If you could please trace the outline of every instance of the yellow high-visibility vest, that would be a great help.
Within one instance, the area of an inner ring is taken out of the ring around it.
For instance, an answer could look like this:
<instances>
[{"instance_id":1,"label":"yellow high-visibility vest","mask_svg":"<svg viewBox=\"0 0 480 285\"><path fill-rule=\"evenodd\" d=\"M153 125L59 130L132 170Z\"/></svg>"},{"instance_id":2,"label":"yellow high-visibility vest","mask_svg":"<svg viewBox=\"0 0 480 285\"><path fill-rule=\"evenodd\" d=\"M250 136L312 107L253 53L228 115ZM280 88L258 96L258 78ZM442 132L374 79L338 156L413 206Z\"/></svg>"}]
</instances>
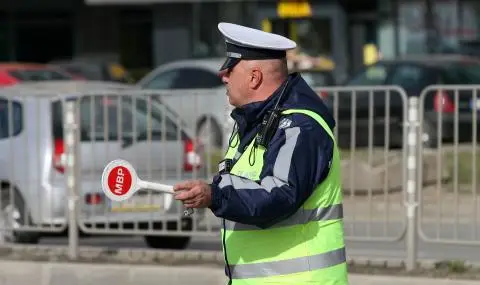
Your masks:
<instances>
[{"instance_id":1,"label":"yellow high-visibility vest","mask_svg":"<svg viewBox=\"0 0 480 285\"><path fill-rule=\"evenodd\" d=\"M310 285L314 284L325 285L344 285L348 284L347 268L344 235L341 180L340 171L340 159L334 136L328 125L321 116L312 111L300 109L290 109L282 112L282 114L300 113L312 117L323 127L334 141L334 153L331 167L327 178L319 185L315 189L311 195L295 214L271 227L264 229L249 225L223 220L222 236L225 240L224 252L232 279L232 285L288 284L293 285ZM263 166L263 155L266 150L260 147L254 151L255 157L253 165L249 155L255 145L253 140L233 166L230 173L239 176L258 182ZM226 159L233 159L237 151L238 142L235 147L230 146L225 156ZM285 131L299 132L299 129L292 128ZM272 179L264 184L276 182ZM240 139L237 134L233 141Z\"/></svg>"}]
</instances>

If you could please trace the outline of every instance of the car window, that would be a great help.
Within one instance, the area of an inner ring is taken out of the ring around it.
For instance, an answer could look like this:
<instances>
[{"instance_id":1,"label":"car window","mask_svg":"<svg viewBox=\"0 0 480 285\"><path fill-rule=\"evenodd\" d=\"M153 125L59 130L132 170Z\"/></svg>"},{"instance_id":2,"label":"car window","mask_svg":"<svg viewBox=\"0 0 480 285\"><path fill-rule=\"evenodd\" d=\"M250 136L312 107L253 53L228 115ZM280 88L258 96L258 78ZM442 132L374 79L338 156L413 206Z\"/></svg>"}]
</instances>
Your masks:
<instances>
[{"instance_id":1,"label":"car window","mask_svg":"<svg viewBox=\"0 0 480 285\"><path fill-rule=\"evenodd\" d=\"M158 74L144 86L144 88L151 89L172 89L174 86L174 84L179 76L180 75L178 70L171 70L163 72L162 72Z\"/></svg>"},{"instance_id":2,"label":"car window","mask_svg":"<svg viewBox=\"0 0 480 285\"><path fill-rule=\"evenodd\" d=\"M179 77L175 82L173 88L178 89L192 89L215 88L223 85L221 78L216 74L210 71L204 69L198 68L180 68L179 71Z\"/></svg>"},{"instance_id":3,"label":"car window","mask_svg":"<svg viewBox=\"0 0 480 285\"><path fill-rule=\"evenodd\" d=\"M68 72L72 74L84 77L85 79L92 80L105 80L102 69L99 65L95 65L79 64L80 65L72 64L68 64L60 67L64 69Z\"/></svg>"},{"instance_id":4,"label":"car window","mask_svg":"<svg viewBox=\"0 0 480 285\"><path fill-rule=\"evenodd\" d=\"M429 69L418 66L405 64L397 66L394 70L389 81L389 85L397 85L405 89L422 89L426 86L437 83L435 81L436 79L433 71L430 71Z\"/></svg>"},{"instance_id":5,"label":"car window","mask_svg":"<svg viewBox=\"0 0 480 285\"><path fill-rule=\"evenodd\" d=\"M221 78L213 72L200 68L183 67L163 72L157 75L143 87L147 89L202 89L215 88L223 85Z\"/></svg>"},{"instance_id":6,"label":"car window","mask_svg":"<svg viewBox=\"0 0 480 285\"><path fill-rule=\"evenodd\" d=\"M152 135L152 139L160 139L164 134L162 129L166 128L166 140L177 140L178 135L176 125L170 118L163 116L158 104L151 104L151 116L147 113L149 112L146 99L138 98L111 96L105 97L95 96L93 104L91 97L85 97L81 103L81 123L82 129L91 139L98 140L103 140L107 132L109 139L132 138L139 140L145 140L150 129ZM165 118L165 126L162 124Z\"/></svg>"},{"instance_id":7,"label":"car window","mask_svg":"<svg viewBox=\"0 0 480 285\"><path fill-rule=\"evenodd\" d=\"M125 139L141 141L147 140L149 134L153 140L162 140L164 135L166 141L176 140L180 140L177 125L171 118L165 115L162 108L162 104L155 102L148 103L147 99L115 96L84 96L80 102L80 117L81 141L94 141L115 140ZM59 137L63 131L61 128L62 124L61 102L58 101L54 103L54 136ZM147 105L151 106L150 111Z\"/></svg>"},{"instance_id":8,"label":"car window","mask_svg":"<svg viewBox=\"0 0 480 285\"><path fill-rule=\"evenodd\" d=\"M59 80L70 80L73 78L67 74L48 69L36 69L34 70L14 70L8 71L9 75L21 81L38 81Z\"/></svg>"},{"instance_id":9,"label":"car window","mask_svg":"<svg viewBox=\"0 0 480 285\"><path fill-rule=\"evenodd\" d=\"M17 136L21 132L23 123L22 116L22 105L18 102L13 101L9 101L0 98L0 139L4 139L13 136ZM13 127L13 129L9 128Z\"/></svg>"},{"instance_id":10,"label":"car window","mask_svg":"<svg viewBox=\"0 0 480 285\"><path fill-rule=\"evenodd\" d=\"M334 85L333 82L332 77L322 72L307 72L305 71L300 73L302 77L307 83L309 85L313 87L322 86L329 86Z\"/></svg>"},{"instance_id":11,"label":"car window","mask_svg":"<svg viewBox=\"0 0 480 285\"><path fill-rule=\"evenodd\" d=\"M449 84L480 84L480 65L471 63L463 63L461 64L457 64L449 66L444 69L444 83Z\"/></svg>"},{"instance_id":12,"label":"car window","mask_svg":"<svg viewBox=\"0 0 480 285\"><path fill-rule=\"evenodd\" d=\"M381 85L385 84L388 74L388 69L386 65L380 64L375 64L377 65L370 66L355 76L347 82L346 86L362 86Z\"/></svg>"}]
</instances>

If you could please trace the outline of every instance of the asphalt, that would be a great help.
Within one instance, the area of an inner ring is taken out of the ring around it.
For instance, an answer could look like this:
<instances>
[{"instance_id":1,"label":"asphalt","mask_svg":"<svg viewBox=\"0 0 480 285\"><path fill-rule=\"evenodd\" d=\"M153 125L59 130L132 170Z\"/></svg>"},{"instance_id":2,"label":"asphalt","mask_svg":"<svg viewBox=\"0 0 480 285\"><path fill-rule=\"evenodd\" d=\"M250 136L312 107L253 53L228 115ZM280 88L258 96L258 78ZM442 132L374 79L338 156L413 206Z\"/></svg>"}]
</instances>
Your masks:
<instances>
[{"instance_id":1,"label":"asphalt","mask_svg":"<svg viewBox=\"0 0 480 285\"><path fill-rule=\"evenodd\" d=\"M480 263L480 225L476 226L477 238L472 233L472 225L466 224L460 224L455 228L453 224L443 226L438 230L434 223L422 225L422 233L433 241L426 241L420 238L417 239L418 257L422 259L437 260L462 260L475 263ZM402 259L406 257L405 226L403 222L391 223L386 227L382 222L369 223L355 222L355 239L351 238L347 239L347 249L349 257L389 259ZM97 237L84 237L80 239L80 245L116 248L148 248L142 237L134 236L101 236ZM188 249L195 250L220 251L221 247L220 236L216 237L193 237ZM41 239L41 244L48 245L68 245L68 239L63 237L50 237ZM347 237L353 236L351 224L347 223L345 229ZM447 244L443 242L454 239L464 242L464 244ZM441 239L442 243L434 241ZM465 243L473 243L468 245Z\"/></svg>"}]
</instances>

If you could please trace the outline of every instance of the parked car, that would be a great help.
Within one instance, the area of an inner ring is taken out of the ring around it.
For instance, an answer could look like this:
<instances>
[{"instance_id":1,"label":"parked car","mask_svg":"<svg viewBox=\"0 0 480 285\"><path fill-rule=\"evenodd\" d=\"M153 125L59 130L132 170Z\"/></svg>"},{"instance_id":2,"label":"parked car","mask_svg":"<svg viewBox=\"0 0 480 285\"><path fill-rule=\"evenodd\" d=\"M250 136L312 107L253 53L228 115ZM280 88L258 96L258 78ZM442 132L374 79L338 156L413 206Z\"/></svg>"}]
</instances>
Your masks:
<instances>
[{"instance_id":1,"label":"parked car","mask_svg":"<svg viewBox=\"0 0 480 285\"><path fill-rule=\"evenodd\" d=\"M218 75L219 69L225 59L223 58L211 58L207 59L197 59L181 60L166 64L159 67L152 71L139 81L136 85L143 89L162 90L177 90L180 92L173 96L165 96L164 101L187 121L193 123L192 128L196 129L198 137L202 138L211 134L211 138L210 143L215 147L221 147L222 142L225 140L223 129L229 129L233 124L229 115L233 107L229 105L228 100L225 94L226 90L222 81ZM312 70L301 70L300 72L308 83L313 87L318 86L331 86L335 84L331 73L326 71ZM181 92L185 90L203 90L197 94ZM208 127L207 121L211 121L210 132L207 131ZM184 102L193 102L186 106ZM225 126L225 119L229 122Z\"/></svg>"},{"instance_id":2,"label":"parked car","mask_svg":"<svg viewBox=\"0 0 480 285\"><path fill-rule=\"evenodd\" d=\"M87 80L104 81L110 81L124 83L134 83L133 79L129 73L121 64L114 62L104 60L92 59L73 59L71 60L58 60L52 61L48 64L63 70L73 76Z\"/></svg>"},{"instance_id":3,"label":"parked car","mask_svg":"<svg viewBox=\"0 0 480 285\"><path fill-rule=\"evenodd\" d=\"M60 80L72 80L76 78L58 68L56 68L43 64L25 63L0 63L0 86L10 86L18 83L25 82L37 81Z\"/></svg>"},{"instance_id":4,"label":"parked car","mask_svg":"<svg viewBox=\"0 0 480 285\"><path fill-rule=\"evenodd\" d=\"M149 73L136 84L142 89L159 90L176 90L175 95L163 96L164 102L191 124L192 129L195 129L198 137L205 138L215 147L221 147L224 140L224 124L225 120L230 118L229 113L232 108L228 103L228 99L226 96L226 90L222 81L218 74L219 69L225 60L224 58L210 58L208 59L195 59L175 61L158 67ZM194 90L202 90L194 94L190 92ZM184 92L188 90L190 93Z\"/></svg>"},{"instance_id":5,"label":"parked car","mask_svg":"<svg viewBox=\"0 0 480 285\"><path fill-rule=\"evenodd\" d=\"M331 71L312 69L309 69L305 70L294 70L291 72L299 72L300 74L307 83L313 88L319 87L332 86L336 85L334 78L334 77Z\"/></svg>"},{"instance_id":6,"label":"parked car","mask_svg":"<svg viewBox=\"0 0 480 285\"><path fill-rule=\"evenodd\" d=\"M390 108L386 108L386 91L375 91L375 86L387 86L395 85L404 89L408 97L419 96L426 87L432 85L469 85L480 84L480 60L472 57L457 55L426 55L415 57L411 56L397 59L379 61L375 64L366 67L342 85L353 88L357 86L372 86L373 108L374 145L385 145L385 125L389 122L390 128L390 147L402 147L403 137L403 123L405 111L402 99L399 93L395 91L390 92ZM454 93L448 90L433 90L425 96L422 141L426 147L435 147L440 139L444 142L452 142L454 137L454 127L455 109L458 108L459 142L467 142L472 140L472 112L478 112L479 102L472 102L472 91L460 91L458 106L455 106ZM352 92L339 92L338 117L338 125L339 143L348 148L352 139L351 135L352 103L356 103L356 143L360 146L368 146L368 137L369 109L369 92L356 92L357 99L353 101ZM442 129L442 137L438 138L437 125L439 110L443 110ZM326 102L333 111L334 97L330 91ZM390 110L389 121L385 117L386 109ZM480 124L480 116L478 116L477 123Z\"/></svg>"},{"instance_id":7,"label":"parked car","mask_svg":"<svg viewBox=\"0 0 480 285\"><path fill-rule=\"evenodd\" d=\"M101 177L103 169L111 160L122 158L131 162L142 179L151 179L170 184L193 177L192 172L202 166L193 147L194 139L191 131L185 128L180 118L173 111L166 109L161 101L150 102L145 96L129 96L130 85L111 83L80 81L56 82L49 82L20 84L0 90L0 177L2 205L0 221L13 226L26 224L27 215L34 226L65 224L67 220L66 209L68 192L66 188L63 119L62 100L80 100L80 142L79 146L80 170L80 222L87 227L95 226L100 229L106 226L116 228L121 224L125 228L131 228L135 223L141 228L147 228L150 221L154 228L179 221L181 212L178 204L169 195L138 193L126 204L121 205L106 198L101 189ZM189 237L159 236L145 236L148 246L156 248L183 248L188 245ZM42 234L38 232L22 232L13 230L4 234L8 240L20 243L37 243ZM192 220L186 217L181 224L185 231L192 228ZM151 121L146 115L151 111Z\"/></svg>"}]
</instances>

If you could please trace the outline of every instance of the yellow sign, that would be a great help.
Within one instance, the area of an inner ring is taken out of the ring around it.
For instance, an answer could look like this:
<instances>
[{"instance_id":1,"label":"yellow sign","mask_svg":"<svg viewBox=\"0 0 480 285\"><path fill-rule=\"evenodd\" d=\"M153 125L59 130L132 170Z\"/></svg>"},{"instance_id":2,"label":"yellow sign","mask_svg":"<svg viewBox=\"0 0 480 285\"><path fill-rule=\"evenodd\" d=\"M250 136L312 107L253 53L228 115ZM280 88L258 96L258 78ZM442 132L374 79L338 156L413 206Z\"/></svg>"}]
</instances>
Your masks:
<instances>
[{"instance_id":1,"label":"yellow sign","mask_svg":"<svg viewBox=\"0 0 480 285\"><path fill-rule=\"evenodd\" d=\"M262 22L262 30L266 32L272 32L272 26L271 22L267 19L264 19Z\"/></svg>"},{"instance_id":2,"label":"yellow sign","mask_svg":"<svg viewBox=\"0 0 480 285\"><path fill-rule=\"evenodd\" d=\"M277 8L277 13L280 18L294 18L311 17L312 15L312 10L309 2L307 1L302 1L300 0L296 1L288 0L286 1L282 1L278 3Z\"/></svg>"},{"instance_id":3,"label":"yellow sign","mask_svg":"<svg viewBox=\"0 0 480 285\"><path fill-rule=\"evenodd\" d=\"M363 50L364 65L370 65L375 63L378 59L378 51L376 45L372 44L365 44Z\"/></svg>"},{"instance_id":4,"label":"yellow sign","mask_svg":"<svg viewBox=\"0 0 480 285\"><path fill-rule=\"evenodd\" d=\"M118 64L111 64L110 67L110 71L112 75L115 79L119 79L123 77L123 75L124 77L126 72L124 68Z\"/></svg>"}]
</instances>

